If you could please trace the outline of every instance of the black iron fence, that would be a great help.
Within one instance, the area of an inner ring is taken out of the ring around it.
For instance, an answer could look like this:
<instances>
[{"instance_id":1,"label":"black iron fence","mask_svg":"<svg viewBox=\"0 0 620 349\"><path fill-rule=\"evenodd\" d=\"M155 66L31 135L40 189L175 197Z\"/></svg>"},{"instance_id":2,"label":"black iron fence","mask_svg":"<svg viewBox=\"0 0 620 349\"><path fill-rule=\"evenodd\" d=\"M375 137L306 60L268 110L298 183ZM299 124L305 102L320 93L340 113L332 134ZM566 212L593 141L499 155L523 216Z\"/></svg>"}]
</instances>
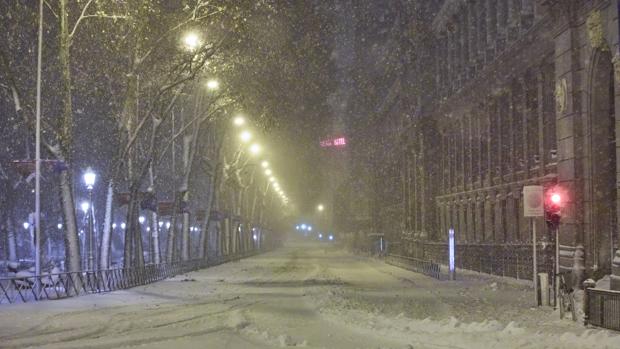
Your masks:
<instances>
[{"instance_id":1,"label":"black iron fence","mask_svg":"<svg viewBox=\"0 0 620 349\"><path fill-rule=\"evenodd\" d=\"M17 276L0 278L0 305L5 304L65 298L89 294L107 292L144 285L168 278L176 275L209 267L248 257L259 253L259 251L251 251L253 252L234 256L226 256L209 259L204 259L147 265L143 267L120 268L90 271L66 272L28 276Z\"/></svg>"},{"instance_id":2,"label":"black iron fence","mask_svg":"<svg viewBox=\"0 0 620 349\"><path fill-rule=\"evenodd\" d=\"M592 288L586 288L585 290L586 294L584 308L584 321L586 325L590 324L591 325L605 328L620 331L620 291Z\"/></svg>"},{"instance_id":3,"label":"black iron fence","mask_svg":"<svg viewBox=\"0 0 620 349\"><path fill-rule=\"evenodd\" d=\"M429 276L440 280L441 274L441 269L439 264L429 261L401 255L389 254L385 259L386 263Z\"/></svg>"},{"instance_id":4,"label":"black iron fence","mask_svg":"<svg viewBox=\"0 0 620 349\"><path fill-rule=\"evenodd\" d=\"M532 244L503 244L457 243L455 254L455 267L495 275L531 280L533 271ZM432 260L444 265L448 265L448 246L446 242L440 242L416 240L404 240L400 249L400 254L423 260ZM538 272L552 273L554 264L554 245L547 243L539 243L537 251L537 264Z\"/></svg>"}]
</instances>

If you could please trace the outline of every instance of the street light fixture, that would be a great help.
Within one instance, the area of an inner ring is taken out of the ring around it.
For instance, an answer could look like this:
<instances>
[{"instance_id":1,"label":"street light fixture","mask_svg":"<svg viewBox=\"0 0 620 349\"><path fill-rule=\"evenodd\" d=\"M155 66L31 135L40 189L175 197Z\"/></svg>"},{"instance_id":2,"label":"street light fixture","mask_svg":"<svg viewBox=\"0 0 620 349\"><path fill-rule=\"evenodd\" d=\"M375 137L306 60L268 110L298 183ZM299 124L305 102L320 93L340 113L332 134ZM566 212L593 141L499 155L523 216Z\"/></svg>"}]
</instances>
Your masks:
<instances>
[{"instance_id":1,"label":"street light fixture","mask_svg":"<svg viewBox=\"0 0 620 349\"><path fill-rule=\"evenodd\" d=\"M270 176L272 175L272 171L270 169L266 169L264 173L266 174L264 175Z\"/></svg>"},{"instance_id":2,"label":"street light fixture","mask_svg":"<svg viewBox=\"0 0 620 349\"><path fill-rule=\"evenodd\" d=\"M260 145L256 143L255 143L251 145L249 149L250 153L255 155L259 153L260 153L261 149Z\"/></svg>"},{"instance_id":3,"label":"street light fixture","mask_svg":"<svg viewBox=\"0 0 620 349\"><path fill-rule=\"evenodd\" d=\"M245 130L241 132L239 136L242 142L246 143L247 142L252 138L252 134L249 131Z\"/></svg>"},{"instance_id":4,"label":"street light fixture","mask_svg":"<svg viewBox=\"0 0 620 349\"><path fill-rule=\"evenodd\" d=\"M95 267L94 262L94 220L92 208L93 207L92 192L96 179L96 175L90 166L83 175L83 179L88 191L88 203L82 203L82 208L85 214L88 212L88 249L87 253L88 257L88 266L87 264L89 270L94 270Z\"/></svg>"},{"instance_id":5,"label":"street light fixture","mask_svg":"<svg viewBox=\"0 0 620 349\"><path fill-rule=\"evenodd\" d=\"M88 167L83 175L83 179L85 184L86 184L88 190L92 190L94 186L96 179L96 175L93 171L91 167Z\"/></svg>"},{"instance_id":6,"label":"street light fixture","mask_svg":"<svg viewBox=\"0 0 620 349\"><path fill-rule=\"evenodd\" d=\"M320 203L317 207L317 210L321 212L324 210L324 206L321 204Z\"/></svg>"},{"instance_id":7,"label":"street light fixture","mask_svg":"<svg viewBox=\"0 0 620 349\"><path fill-rule=\"evenodd\" d=\"M84 214L87 214L89 210L90 206L90 205L88 201L83 201L80 206Z\"/></svg>"},{"instance_id":8,"label":"street light fixture","mask_svg":"<svg viewBox=\"0 0 620 349\"><path fill-rule=\"evenodd\" d=\"M126 228L126 223L122 222L120 226L122 230L125 230Z\"/></svg>"},{"instance_id":9,"label":"street light fixture","mask_svg":"<svg viewBox=\"0 0 620 349\"><path fill-rule=\"evenodd\" d=\"M206 85L209 90L217 90L219 87L219 81L213 79L208 81Z\"/></svg>"},{"instance_id":10,"label":"street light fixture","mask_svg":"<svg viewBox=\"0 0 620 349\"><path fill-rule=\"evenodd\" d=\"M143 224L145 221L145 217L143 216L139 216L139 220L138 218L140 224Z\"/></svg>"},{"instance_id":11,"label":"street light fixture","mask_svg":"<svg viewBox=\"0 0 620 349\"><path fill-rule=\"evenodd\" d=\"M243 126L245 123L245 118L241 116L238 116L233 119L234 126Z\"/></svg>"},{"instance_id":12,"label":"street light fixture","mask_svg":"<svg viewBox=\"0 0 620 349\"><path fill-rule=\"evenodd\" d=\"M196 33L192 32L188 32L183 38L183 42L185 46L188 51L194 51L201 45L199 36Z\"/></svg>"},{"instance_id":13,"label":"street light fixture","mask_svg":"<svg viewBox=\"0 0 620 349\"><path fill-rule=\"evenodd\" d=\"M263 168L267 168L269 167L269 163L266 161L262 161L261 165Z\"/></svg>"}]
</instances>

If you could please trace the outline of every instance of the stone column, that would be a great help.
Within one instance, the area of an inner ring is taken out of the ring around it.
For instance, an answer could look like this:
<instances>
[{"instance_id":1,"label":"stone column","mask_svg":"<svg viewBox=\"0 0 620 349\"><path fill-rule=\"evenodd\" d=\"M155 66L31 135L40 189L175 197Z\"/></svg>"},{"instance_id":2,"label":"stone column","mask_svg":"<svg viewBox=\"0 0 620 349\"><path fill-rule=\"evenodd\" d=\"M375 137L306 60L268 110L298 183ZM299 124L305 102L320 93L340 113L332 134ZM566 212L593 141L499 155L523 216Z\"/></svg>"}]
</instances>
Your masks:
<instances>
[{"instance_id":1,"label":"stone column","mask_svg":"<svg viewBox=\"0 0 620 349\"><path fill-rule=\"evenodd\" d=\"M456 16L453 20L454 25L455 45L455 56L454 60L455 62L455 66L453 78L458 89L462 83L461 75L462 77L463 59L462 61L463 43L462 37L463 25L463 20L461 16Z\"/></svg>"},{"instance_id":2,"label":"stone column","mask_svg":"<svg viewBox=\"0 0 620 349\"><path fill-rule=\"evenodd\" d=\"M507 18L508 0L490 0L492 1L496 1L496 52L501 52L505 47L506 40L507 34Z\"/></svg>"},{"instance_id":3,"label":"stone column","mask_svg":"<svg viewBox=\"0 0 620 349\"><path fill-rule=\"evenodd\" d=\"M522 150L524 166L523 170L524 172L524 178L529 178L529 172L533 154L530 154L530 142L536 141L532 138L530 138L529 131L530 110L528 108L528 103L527 99L528 95L528 86L524 78L520 78L519 83L521 87L522 94L520 103L521 107L522 127Z\"/></svg>"},{"instance_id":4,"label":"stone column","mask_svg":"<svg viewBox=\"0 0 620 349\"><path fill-rule=\"evenodd\" d=\"M466 126L465 128L466 121L462 120L467 116L462 116L460 124L460 145L459 143L460 149L460 167L458 170L461 174L461 190L465 192L466 188L467 179L466 177L467 173L466 168L466 155L468 150L466 143L467 139L466 138Z\"/></svg>"},{"instance_id":5,"label":"stone column","mask_svg":"<svg viewBox=\"0 0 620 349\"><path fill-rule=\"evenodd\" d=\"M537 107L536 112L538 125L537 126L537 136L539 140L538 149L538 168L539 166L538 174L541 178L545 173L546 160L545 151L545 147L546 139L545 141L544 123L545 119L544 110L544 77L542 67L540 67L536 73L537 103Z\"/></svg>"},{"instance_id":6,"label":"stone column","mask_svg":"<svg viewBox=\"0 0 620 349\"><path fill-rule=\"evenodd\" d=\"M495 173L493 157L494 153L492 149L493 142L492 141L492 137L497 137L496 130L492 130L492 119L494 115L494 101L489 101L486 106L486 114L485 116L487 120L486 125L486 140L487 144L486 149L487 154L486 156L487 164L486 181L483 185L488 187L492 185L493 181L494 171Z\"/></svg>"},{"instance_id":7,"label":"stone column","mask_svg":"<svg viewBox=\"0 0 620 349\"><path fill-rule=\"evenodd\" d=\"M478 48L478 57L477 61L480 63L484 62L486 54L487 46L486 21L485 19L486 15L486 7L485 0L478 0L476 3L477 23L478 41L479 39Z\"/></svg>"},{"instance_id":8,"label":"stone column","mask_svg":"<svg viewBox=\"0 0 620 349\"><path fill-rule=\"evenodd\" d=\"M508 108L509 138L509 157L508 161L509 167L508 173L509 175L509 179L511 182L515 180L515 173L517 168L516 163L519 159L516 159L517 151L516 153L515 130L515 122L517 117L516 104L514 98L514 92L511 85L511 89L509 91L507 100L508 104Z\"/></svg>"},{"instance_id":9,"label":"stone column","mask_svg":"<svg viewBox=\"0 0 620 349\"><path fill-rule=\"evenodd\" d=\"M497 0L486 0L486 19L487 51L487 62L494 56L495 52L496 39L497 31Z\"/></svg>"},{"instance_id":10,"label":"stone column","mask_svg":"<svg viewBox=\"0 0 620 349\"><path fill-rule=\"evenodd\" d=\"M519 10L518 7L518 2L522 0L509 0L508 7L508 21L507 19L508 28L507 35L508 41L513 41L517 39L519 32L520 23L521 23Z\"/></svg>"},{"instance_id":11,"label":"stone column","mask_svg":"<svg viewBox=\"0 0 620 349\"><path fill-rule=\"evenodd\" d=\"M473 76L473 72L475 71L476 61L476 57L478 50L477 45L478 41L477 32L477 20L474 3L468 1L467 5L467 11L469 22L468 29L469 27L469 40L468 38L469 46L469 59L470 57L469 66L469 77Z\"/></svg>"},{"instance_id":12,"label":"stone column","mask_svg":"<svg viewBox=\"0 0 620 349\"><path fill-rule=\"evenodd\" d=\"M446 137L444 133L444 130L440 130L441 140L441 177L442 175L441 184L441 194L445 195L448 191L447 192L446 177L447 179L446 170L447 172L446 165L447 152L446 141Z\"/></svg>"},{"instance_id":13,"label":"stone column","mask_svg":"<svg viewBox=\"0 0 620 349\"><path fill-rule=\"evenodd\" d=\"M494 114L493 116L494 124L491 128L491 132L495 133L495 142L496 148L493 150L497 153L495 154L496 160L496 168L494 171L499 179L499 183L503 182L503 176L505 171L504 156L503 152L504 144L509 141L509 137L505 137L504 133L503 135L504 123L510 122L510 118L502 115L503 111L503 106L505 102L505 97L501 96L497 99L497 103L494 109Z\"/></svg>"},{"instance_id":14,"label":"stone column","mask_svg":"<svg viewBox=\"0 0 620 349\"><path fill-rule=\"evenodd\" d=\"M616 251L616 252L612 262L612 273L610 283L612 291L613 290L620 291L620 249Z\"/></svg>"},{"instance_id":15,"label":"stone column","mask_svg":"<svg viewBox=\"0 0 620 349\"><path fill-rule=\"evenodd\" d=\"M475 199L475 230L476 234L475 235L475 241L478 242L484 240L485 228L484 195L477 195Z\"/></svg>"},{"instance_id":16,"label":"stone column","mask_svg":"<svg viewBox=\"0 0 620 349\"><path fill-rule=\"evenodd\" d=\"M455 38L454 31L448 30L447 35L448 40L447 41L448 45L447 50L447 64L448 62L447 69L447 78L446 82L448 86L448 91L452 91L454 84L455 69L454 68L454 54Z\"/></svg>"},{"instance_id":17,"label":"stone column","mask_svg":"<svg viewBox=\"0 0 620 349\"><path fill-rule=\"evenodd\" d=\"M510 191L505 194L506 205L505 218L506 242L512 243L517 240L517 225L518 223L516 219L516 202L512 191Z\"/></svg>"},{"instance_id":18,"label":"stone column","mask_svg":"<svg viewBox=\"0 0 620 349\"><path fill-rule=\"evenodd\" d=\"M477 232L476 227L477 227L476 212L476 198L473 196L468 198L468 211L469 209L468 216L468 240L471 244L477 240L476 237Z\"/></svg>"},{"instance_id":19,"label":"stone column","mask_svg":"<svg viewBox=\"0 0 620 349\"><path fill-rule=\"evenodd\" d=\"M494 218L495 224L494 229L495 233L494 240L495 243L504 243L506 240L506 229L504 209L505 205L505 194L499 191L496 195L494 209Z\"/></svg>"},{"instance_id":20,"label":"stone column","mask_svg":"<svg viewBox=\"0 0 620 349\"><path fill-rule=\"evenodd\" d=\"M534 0L521 0L521 28L526 29L530 28L532 26L534 19Z\"/></svg>"},{"instance_id":21,"label":"stone column","mask_svg":"<svg viewBox=\"0 0 620 349\"><path fill-rule=\"evenodd\" d=\"M457 242L462 243L467 241L467 233L466 210L466 206L467 202L463 197L458 200L458 232L459 238Z\"/></svg>"},{"instance_id":22,"label":"stone column","mask_svg":"<svg viewBox=\"0 0 620 349\"><path fill-rule=\"evenodd\" d=\"M439 236L444 236L448 230L445 217L445 203L442 198L442 200L439 200L437 206L439 214L440 224L440 229ZM435 240L442 240L440 239L432 239Z\"/></svg>"},{"instance_id":23,"label":"stone column","mask_svg":"<svg viewBox=\"0 0 620 349\"><path fill-rule=\"evenodd\" d=\"M462 80L466 80L468 77L468 72L470 60L470 44L469 40L470 38L469 17L467 9L465 5L461 14L460 15L462 22L462 26L460 31L460 35L462 43L461 71Z\"/></svg>"},{"instance_id":24,"label":"stone column","mask_svg":"<svg viewBox=\"0 0 620 349\"><path fill-rule=\"evenodd\" d=\"M494 207L496 195L492 190L486 193L484 197L484 229L485 227L483 238L484 242L491 242L495 241L494 235L495 227L495 211Z\"/></svg>"},{"instance_id":25,"label":"stone column","mask_svg":"<svg viewBox=\"0 0 620 349\"><path fill-rule=\"evenodd\" d=\"M584 138L583 121L585 117L581 109L582 103L586 98L582 83L585 79L583 66L575 58L574 54L580 44L580 33L576 26L569 25L572 19L565 15L558 18L558 28L562 28L555 36L555 72L556 110L555 114L558 156L557 168L559 185L570 194L562 212L562 222L560 238L560 245L575 246L583 243L584 237L583 227L584 197L582 180L584 176L582 163L583 159L581 154L584 147ZM562 267L573 268L569 265L562 263Z\"/></svg>"}]
</instances>

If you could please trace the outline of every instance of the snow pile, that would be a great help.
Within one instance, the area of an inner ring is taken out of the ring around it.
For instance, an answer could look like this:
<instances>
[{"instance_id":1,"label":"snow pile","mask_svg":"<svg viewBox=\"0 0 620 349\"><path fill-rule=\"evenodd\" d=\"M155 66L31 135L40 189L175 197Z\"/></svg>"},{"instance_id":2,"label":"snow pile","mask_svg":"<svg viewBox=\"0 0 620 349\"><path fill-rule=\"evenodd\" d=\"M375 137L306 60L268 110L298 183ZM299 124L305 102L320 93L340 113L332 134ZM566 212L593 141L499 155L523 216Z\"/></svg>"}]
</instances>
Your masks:
<instances>
[{"instance_id":1,"label":"snow pile","mask_svg":"<svg viewBox=\"0 0 620 349\"><path fill-rule=\"evenodd\" d=\"M453 316L447 319L435 320L428 318L422 320L409 318L401 314L395 317L390 317L377 313L372 313L358 310L334 307L321 309L321 314L329 321L335 323L345 323L349 326L356 327L361 334L371 332L382 337L400 340L405 343L439 346L476 349L489 347L490 343L502 343L502 348L506 349L517 348L571 348L580 349L590 347L593 343L597 343L597 348L620 348L620 336L604 330L583 330L581 334L573 332L553 333L539 331L535 332L521 326L515 322L510 322L506 325L494 320L478 322L461 322Z\"/></svg>"}]
</instances>

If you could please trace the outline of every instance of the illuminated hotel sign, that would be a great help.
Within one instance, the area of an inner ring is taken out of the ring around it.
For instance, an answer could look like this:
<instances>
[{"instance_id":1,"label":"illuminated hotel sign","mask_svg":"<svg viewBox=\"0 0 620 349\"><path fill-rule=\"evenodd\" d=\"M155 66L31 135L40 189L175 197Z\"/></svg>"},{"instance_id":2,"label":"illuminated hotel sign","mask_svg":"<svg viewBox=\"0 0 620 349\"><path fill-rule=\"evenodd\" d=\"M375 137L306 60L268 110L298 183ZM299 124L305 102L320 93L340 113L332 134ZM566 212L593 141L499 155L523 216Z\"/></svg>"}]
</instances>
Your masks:
<instances>
[{"instance_id":1,"label":"illuminated hotel sign","mask_svg":"<svg viewBox=\"0 0 620 349\"><path fill-rule=\"evenodd\" d=\"M342 136L339 137L322 140L320 142L320 146L323 147L345 147L347 143L346 138Z\"/></svg>"}]
</instances>

